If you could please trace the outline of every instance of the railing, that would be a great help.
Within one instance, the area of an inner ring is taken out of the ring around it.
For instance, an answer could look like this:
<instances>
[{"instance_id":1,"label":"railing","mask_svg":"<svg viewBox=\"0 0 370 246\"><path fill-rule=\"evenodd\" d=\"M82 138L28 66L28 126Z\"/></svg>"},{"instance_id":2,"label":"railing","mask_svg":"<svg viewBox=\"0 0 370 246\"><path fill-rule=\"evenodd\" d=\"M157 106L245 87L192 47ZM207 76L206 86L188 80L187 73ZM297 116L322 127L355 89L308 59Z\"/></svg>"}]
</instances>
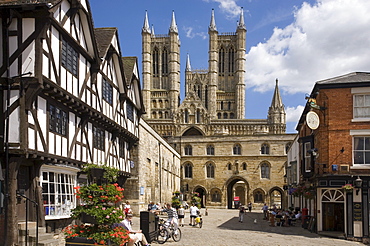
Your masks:
<instances>
[{"instance_id":1,"label":"railing","mask_svg":"<svg viewBox=\"0 0 370 246\"><path fill-rule=\"evenodd\" d=\"M39 212L39 206L37 202L33 200L32 200L23 194L18 191L17 192L17 199L22 199L22 198L26 199L26 220L25 237L25 245L27 246L28 244L28 234L29 236L28 227L28 202L32 202L35 205L36 209L36 238L35 245L38 245L38 238Z\"/></svg>"}]
</instances>

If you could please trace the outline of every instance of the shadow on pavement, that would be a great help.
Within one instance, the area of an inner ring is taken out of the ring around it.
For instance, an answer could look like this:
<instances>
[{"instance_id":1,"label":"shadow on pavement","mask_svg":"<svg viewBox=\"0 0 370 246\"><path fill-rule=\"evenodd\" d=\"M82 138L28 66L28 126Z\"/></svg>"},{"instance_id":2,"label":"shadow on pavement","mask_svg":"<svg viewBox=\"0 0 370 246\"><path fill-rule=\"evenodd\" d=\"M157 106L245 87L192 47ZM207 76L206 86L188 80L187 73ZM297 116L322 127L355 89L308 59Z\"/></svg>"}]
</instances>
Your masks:
<instances>
[{"instance_id":1,"label":"shadow on pavement","mask_svg":"<svg viewBox=\"0 0 370 246\"><path fill-rule=\"evenodd\" d=\"M269 221L263 220L263 214L259 213L251 212L247 212L244 216L243 223L240 223L238 217L234 217L223 223L217 228L228 230L241 230L261 232L270 233L275 233L285 235L297 235L312 238L317 238L321 236L315 233L312 233L306 229L302 228L300 223L298 223L294 226L284 227L277 226L271 227ZM256 219L257 223L253 223Z\"/></svg>"}]
</instances>

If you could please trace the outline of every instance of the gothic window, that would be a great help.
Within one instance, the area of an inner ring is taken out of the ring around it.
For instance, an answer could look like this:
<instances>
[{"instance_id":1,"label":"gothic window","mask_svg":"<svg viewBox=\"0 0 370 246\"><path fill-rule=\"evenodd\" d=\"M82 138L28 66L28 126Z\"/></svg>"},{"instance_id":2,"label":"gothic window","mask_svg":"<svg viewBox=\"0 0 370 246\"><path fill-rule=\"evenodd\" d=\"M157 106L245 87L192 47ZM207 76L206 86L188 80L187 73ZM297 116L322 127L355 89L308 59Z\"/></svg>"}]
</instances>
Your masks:
<instances>
[{"instance_id":1,"label":"gothic window","mask_svg":"<svg viewBox=\"0 0 370 246\"><path fill-rule=\"evenodd\" d=\"M206 168L207 178L215 178L215 168L213 164L211 163L210 163L206 165Z\"/></svg>"},{"instance_id":2,"label":"gothic window","mask_svg":"<svg viewBox=\"0 0 370 246\"><path fill-rule=\"evenodd\" d=\"M152 104L153 108L157 108L157 104L156 100L152 100Z\"/></svg>"},{"instance_id":3,"label":"gothic window","mask_svg":"<svg viewBox=\"0 0 370 246\"><path fill-rule=\"evenodd\" d=\"M152 114L152 118L155 119L157 118L157 115L155 111L153 111Z\"/></svg>"},{"instance_id":4,"label":"gothic window","mask_svg":"<svg viewBox=\"0 0 370 246\"><path fill-rule=\"evenodd\" d=\"M199 108L197 111L197 118L196 116L197 123L201 123L201 114Z\"/></svg>"},{"instance_id":5,"label":"gothic window","mask_svg":"<svg viewBox=\"0 0 370 246\"><path fill-rule=\"evenodd\" d=\"M218 113L217 115L218 119L221 119L221 113Z\"/></svg>"},{"instance_id":6,"label":"gothic window","mask_svg":"<svg viewBox=\"0 0 370 246\"><path fill-rule=\"evenodd\" d=\"M261 145L261 154L265 154L268 155L269 153L269 145L265 143Z\"/></svg>"},{"instance_id":7,"label":"gothic window","mask_svg":"<svg viewBox=\"0 0 370 246\"><path fill-rule=\"evenodd\" d=\"M245 170L247 170L247 164L245 163L242 164L242 169Z\"/></svg>"},{"instance_id":8,"label":"gothic window","mask_svg":"<svg viewBox=\"0 0 370 246\"><path fill-rule=\"evenodd\" d=\"M228 114L226 113L224 113L223 116L224 119L227 119L228 118Z\"/></svg>"},{"instance_id":9,"label":"gothic window","mask_svg":"<svg viewBox=\"0 0 370 246\"><path fill-rule=\"evenodd\" d=\"M68 135L67 134L67 122L68 120L67 113L59 108L55 106L51 105L49 105L49 130L52 132L60 134L64 136Z\"/></svg>"},{"instance_id":10,"label":"gothic window","mask_svg":"<svg viewBox=\"0 0 370 246\"><path fill-rule=\"evenodd\" d=\"M205 90L205 107L208 108L208 88L206 85Z\"/></svg>"},{"instance_id":11,"label":"gothic window","mask_svg":"<svg viewBox=\"0 0 370 246\"><path fill-rule=\"evenodd\" d=\"M167 76L168 74L168 52L166 48L165 47L162 53L162 74L163 76Z\"/></svg>"},{"instance_id":12,"label":"gothic window","mask_svg":"<svg viewBox=\"0 0 370 246\"><path fill-rule=\"evenodd\" d=\"M192 146L191 145L187 145L186 147L185 145L184 152L185 150L185 155L192 155Z\"/></svg>"},{"instance_id":13,"label":"gothic window","mask_svg":"<svg viewBox=\"0 0 370 246\"><path fill-rule=\"evenodd\" d=\"M189 113L187 109L185 111L185 115L184 119L185 123L189 123Z\"/></svg>"},{"instance_id":14,"label":"gothic window","mask_svg":"<svg viewBox=\"0 0 370 246\"><path fill-rule=\"evenodd\" d=\"M192 178L192 165L189 163L188 163L184 165L184 177L187 178Z\"/></svg>"},{"instance_id":15,"label":"gothic window","mask_svg":"<svg viewBox=\"0 0 370 246\"><path fill-rule=\"evenodd\" d=\"M225 68L224 69L225 65L225 51L223 47L219 50L219 62L218 60L219 66L219 74L222 75L223 75L225 71L224 72Z\"/></svg>"},{"instance_id":16,"label":"gothic window","mask_svg":"<svg viewBox=\"0 0 370 246\"><path fill-rule=\"evenodd\" d=\"M234 119L234 113L230 113L230 119Z\"/></svg>"},{"instance_id":17,"label":"gothic window","mask_svg":"<svg viewBox=\"0 0 370 246\"><path fill-rule=\"evenodd\" d=\"M102 129L97 127L93 127L93 147L101 150L105 150L104 139L105 141L105 131Z\"/></svg>"},{"instance_id":18,"label":"gothic window","mask_svg":"<svg viewBox=\"0 0 370 246\"><path fill-rule=\"evenodd\" d=\"M228 105L228 110L231 110L231 102L229 100Z\"/></svg>"},{"instance_id":19,"label":"gothic window","mask_svg":"<svg viewBox=\"0 0 370 246\"><path fill-rule=\"evenodd\" d=\"M170 118L167 116L169 115L167 111L165 111L165 119L166 119Z\"/></svg>"},{"instance_id":20,"label":"gothic window","mask_svg":"<svg viewBox=\"0 0 370 246\"><path fill-rule=\"evenodd\" d=\"M223 110L224 109L223 105L223 101L221 101L220 105L220 109Z\"/></svg>"},{"instance_id":21,"label":"gothic window","mask_svg":"<svg viewBox=\"0 0 370 246\"><path fill-rule=\"evenodd\" d=\"M228 170L232 170L232 166L231 163L228 163L227 168Z\"/></svg>"},{"instance_id":22,"label":"gothic window","mask_svg":"<svg viewBox=\"0 0 370 246\"><path fill-rule=\"evenodd\" d=\"M163 114L164 113L160 112L157 114L159 115L159 119L162 119L163 118Z\"/></svg>"},{"instance_id":23,"label":"gothic window","mask_svg":"<svg viewBox=\"0 0 370 246\"><path fill-rule=\"evenodd\" d=\"M202 99L202 94L201 85L198 85L197 92L199 98Z\"/></svg>"},{"instance_id":24,"label":"gothic window","mask_svg":"<svg viewBox=\"0 0 370 246\"><path fill-rule=\"evenodd\" d=\"M78 66L78 54L74 48L68 43L63 38L62 41L62 65L70 72L75 76L77 76Z\"/></svg>"},{"instance_id":25,"label":"gothic window","mask_svg":"<svg viewBox=\"0 0 370 246\"><path fill-rule=\"evenodd\" d=\"M233 154L236 155L241 155L241 148L240 144L235 144L233 148Z\"/></svg>"},{"instance_id":26,"label":"gothic window","mask_svg":"<svg viewBox=\"0 0 370 246\"><path fill-rule=\"evenodd\" d=\"M216 190L212 192L211 199L212 202L221 202L221 193L217 190Z\"/></svg>"},{"instance_id":27,"label":"gothic window","mask_svg":"<svg viewBox=\"0 0 370 246\"><path fill-rule=\"evenodd\" d=\"M270 169L269 164L265 163L262 163L261 166L261 178L269 179L270 177Z\"/></svg>"},{"instance_id":28,"label":"gothic window","mask_svg":"<svg viewBox=\"0 0 370 246\"><path fill-rule=\"evenodd\" d=\"M158 77L159 73L159 52L157 48L155 48L153 52L153 75L154 77Z\"/></svg>"},{"instance_id":29,"label":"gothic window","mask_svg":"<svg viewBox=\"0 0 370 246\"><path fill-rule=\"evenodd\" d=\"M261 191L256 191L254 194L254 202L257 203L264 203L263 194Z\"/></svg>"},{"instance_id":30,"label":"gothic window","mask_svg":"<svg viewBox=\"0 0 370 246\"><path fill-rule=\"evenodd\" d=\"M228 65L228 70L230 75L232 75L234 73L235 69L235 52L233 48L230 48L229 50Z\"/></svg>"},{"instance_id":31,"label":"gothic window","mask_svg":"<svg viewBox=\"0 0 370 246\"><path fill-rule=\"evenodd\" d=\"M114 103L113 102L113 87L107 80L103 79L102 88L103 86L102 91L102 98L107 102L110 104Z\"/></svg>"},{"instance_id":32,"label":"gothic window","mask_svg":"<svg viewBox=\"0 0 370 246\"><path fill-rule=\"evenodd\" d=\"M207 155L214 155L214 146L212 145L208 145L207 148Z\"/></svg>"}]
</instances>

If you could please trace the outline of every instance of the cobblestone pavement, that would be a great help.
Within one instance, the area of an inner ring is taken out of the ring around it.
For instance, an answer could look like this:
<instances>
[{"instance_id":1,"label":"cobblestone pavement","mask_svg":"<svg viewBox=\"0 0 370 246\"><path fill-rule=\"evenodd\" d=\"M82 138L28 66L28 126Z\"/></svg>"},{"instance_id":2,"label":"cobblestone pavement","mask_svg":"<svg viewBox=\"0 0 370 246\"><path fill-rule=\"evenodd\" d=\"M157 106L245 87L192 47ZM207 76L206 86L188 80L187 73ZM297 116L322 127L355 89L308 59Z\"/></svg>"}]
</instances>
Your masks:
<instances>
[{"instance_id":1,"label":"cobblestone pavement","mask_svg":"<svg viewBox=\"0 0 370 246\"><path fill-rule=\"evenodd\" d=\"M252 211L252 213L246 213L243 224L238 222L238 210L216 209L208 209L208 216L203 216L203 228L189 226L189 214L187 213L185 217L185 226L181 227L182 237L179 242L175 242L171 238L163 245L170 246L201 246L205 245L224 246L234 245L273 246L318 246L338 246L365 245L361 243L339 239L321 236L315 233L312 233L307 230L302 228L299 224L291 227L270 227L267 221L263 220L263 214L259 211ZM138 229L140 223L138 216L134 220L134 229ZM153 241L152 245L160 245ZM253 223L256 218L258 223ZM201 210L202 214L204 214L204 209Z\"/></svg>"}]
</instances>

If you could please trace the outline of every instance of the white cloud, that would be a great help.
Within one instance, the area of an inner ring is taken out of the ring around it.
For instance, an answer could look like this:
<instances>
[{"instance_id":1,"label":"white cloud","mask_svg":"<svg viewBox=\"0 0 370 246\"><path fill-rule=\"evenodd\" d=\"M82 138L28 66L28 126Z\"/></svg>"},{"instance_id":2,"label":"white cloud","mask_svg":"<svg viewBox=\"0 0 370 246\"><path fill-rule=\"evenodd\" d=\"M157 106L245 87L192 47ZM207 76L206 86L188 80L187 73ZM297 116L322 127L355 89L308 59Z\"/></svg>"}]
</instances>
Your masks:
<instances>
[{"instance_id":1,"label":"white cloud","mask_svg":"<svg viewBox=\"0 0 370 246\"><path fill-rule=\"evenodd\" d=\"M223 12L227 14L227 17L231 19L239 16L241 11L241 7L237 5L236 0L203 0L207 2L209 2L210 1L219 3L219 7L221 10Z\"/></svg>"},{"instance_id":2,"label":"white cloud","mask_svg":"<svg viewBox=\"0 0 370 246\"><path fill-rule=\"evenodd\" d=\"M265 42L251 48L246 57L246 83L248 87L252 87L261 92L273 89L274 82L275 78L279 78L279 88L287 93L310 92L315 82L319 80L341 75L355 71L369 71L370 65L370 25L370 0L319 0L313 5L305 3L295 11L295 21L284 28L275 28L271 37Z\"/></svg>"},{"instance_id":3,"label":"white cloud","mask_svg":"<svg viewBox=\"0 0 370 246\"><path fill-rule=\"evenodd\" d=\"M286 121L289 122L298 122L301 115L303 111L304 107L305 106L299 105L296 107L287 107L286 110Z\"/></svg>"},{"instance_id":4,"label":"white cloud","mask_svg":"<svg viewBox=\"0 0 370 246\"><path fill-rule=\"evenodd\" d=\"M202 39L206 39L207 37L206 33L204 32L193 32L193 27L185 27L184 25L183 30L185 31L186 35L187 38L191 38L191 39L197 36L198 36Z\"/></svg>"}]
</instances>

